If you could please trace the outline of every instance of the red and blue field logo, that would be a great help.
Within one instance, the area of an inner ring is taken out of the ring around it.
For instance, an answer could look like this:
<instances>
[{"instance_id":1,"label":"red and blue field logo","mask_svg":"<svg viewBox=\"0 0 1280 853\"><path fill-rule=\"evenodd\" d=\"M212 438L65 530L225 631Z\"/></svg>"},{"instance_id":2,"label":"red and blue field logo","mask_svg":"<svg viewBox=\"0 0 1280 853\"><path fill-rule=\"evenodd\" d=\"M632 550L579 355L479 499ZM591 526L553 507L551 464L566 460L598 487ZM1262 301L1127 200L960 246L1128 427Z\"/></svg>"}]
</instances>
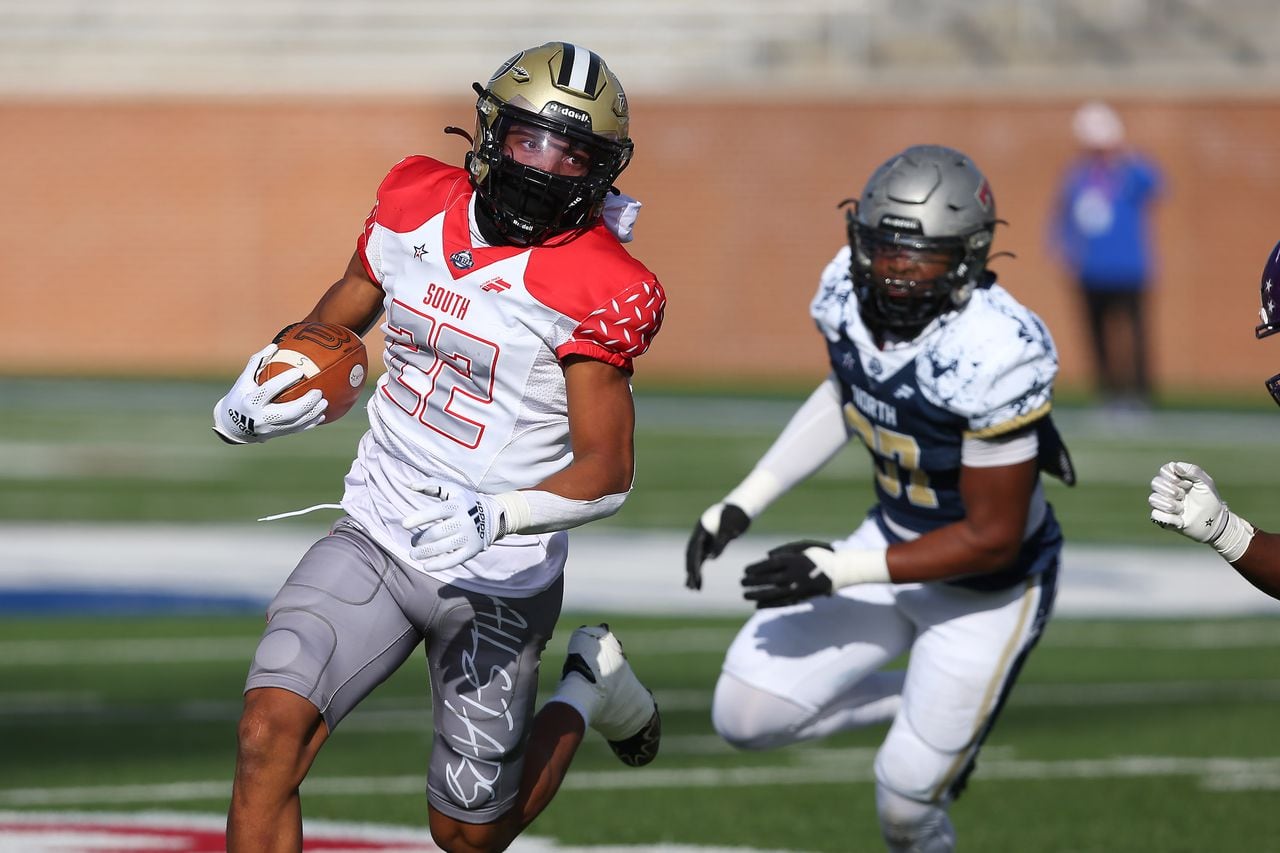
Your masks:
<instances>
[{"instance_id":1,"label":"red and blue field logo","mask_svg":"<svg viewBox=\"0 0 1280 853\"><path fill-rule=\"evenodd\" d=\"M223 818L207 815L185 815L169 813L44 813L0 812L0 853L222 853L226 848ZM440 853L426 830L307 821L304 847L305 851L409 853Z\"/></svg>"}]
</instances>

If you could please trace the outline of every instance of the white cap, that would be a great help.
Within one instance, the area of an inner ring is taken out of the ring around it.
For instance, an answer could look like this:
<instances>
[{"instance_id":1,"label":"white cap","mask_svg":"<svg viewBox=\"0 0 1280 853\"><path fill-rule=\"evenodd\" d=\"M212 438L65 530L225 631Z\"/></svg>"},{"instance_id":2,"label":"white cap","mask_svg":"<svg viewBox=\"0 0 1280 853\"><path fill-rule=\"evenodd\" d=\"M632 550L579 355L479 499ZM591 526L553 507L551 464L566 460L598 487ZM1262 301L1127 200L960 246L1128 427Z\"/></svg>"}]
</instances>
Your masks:
<instances>
[{"instance_id":1,"label":"white cap","mask_svg":"<svg viewBox=\"0 0 1280 853\"><path fill-rule=\"evenodd\" d=\"M1105 103L1098 101L1091 101L1082 105L1075 113L1072 125L1075 136L1081 145L1092 148L1106 149L1118 146L1124 140L1124 126L1116 112Z\"/></svg>"}]
</instances>

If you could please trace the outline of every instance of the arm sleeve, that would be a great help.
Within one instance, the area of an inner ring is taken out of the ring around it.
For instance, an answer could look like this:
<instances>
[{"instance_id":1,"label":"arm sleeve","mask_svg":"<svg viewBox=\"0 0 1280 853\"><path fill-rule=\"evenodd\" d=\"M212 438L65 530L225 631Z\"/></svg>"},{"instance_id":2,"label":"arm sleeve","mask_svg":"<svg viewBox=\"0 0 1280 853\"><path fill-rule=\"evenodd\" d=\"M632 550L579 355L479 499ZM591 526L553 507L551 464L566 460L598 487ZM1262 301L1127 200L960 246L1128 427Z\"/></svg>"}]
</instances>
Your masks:
<instances>
[{"instance_id":1,"label":"arm sleeve","mask_svg":"<svg viewBox=\"0 0 1280 853\"><path fill-rule=\"evenodd\" d=\"M844 419L840 395L834 377L828 377L797 410L779 436L747 477L723 501L739 506L751 517L755 517L776 499L825 465L849 441L851 434Z\"/></svg>"},{"instance_id":2,"label":"arm sleeve","mask_svg":"<svg viewBox=\"0 0 1280 853\"><path fill-rule=\"evenodd\" d=\"M1021 463L1038 457L1039 443L1037 430L1026 429L1014 433L989 439L965 437L962 442L961 459L962 465L969 467L997 467Z\"/></svg>"},{"instance_id":3,"label":"arm sleeve","mask_svg":"<svg viewBox=\"0 0 1280 853\"><path fill-rule=\"evenodd\" d=\"M499 494L494 497L503 510L502 533L542 533L570 529L613 514L622 506L629 492L608 495L589 501L570 499L548 491L532 490L518 490Z\"/></svg>"}]
</instances>

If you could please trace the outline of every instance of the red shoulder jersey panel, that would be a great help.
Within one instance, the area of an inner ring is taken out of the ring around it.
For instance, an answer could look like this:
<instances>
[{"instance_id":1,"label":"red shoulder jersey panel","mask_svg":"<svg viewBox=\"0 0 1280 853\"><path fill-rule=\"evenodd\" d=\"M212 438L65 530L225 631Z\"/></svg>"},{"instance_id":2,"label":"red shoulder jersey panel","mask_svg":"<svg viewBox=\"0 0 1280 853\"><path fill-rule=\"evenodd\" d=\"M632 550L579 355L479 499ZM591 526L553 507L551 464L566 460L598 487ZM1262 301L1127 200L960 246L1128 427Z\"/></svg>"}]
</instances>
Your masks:
<instances>
[{"instance_id":1,"label":"red shoulder jersey panel","mask_svg":"<svg viewBox=\"0 0 1280 853\"><path fill-rule=\"evenodd\" d=\"M455 279L466 274L466 270L524 253L529 255L524 284L530 296L579 324L569 340L556 348L557 358L580 355L609 363L629 372L633 370L633 360L646 351L661 325L666 299L655 275L632 256L602 223L560 245L527 247L504 246L476 247L471 243L468 207L473 193L465 170L422 156L409 156L393 167L380 185L375 202L356 245L370 279L379 281L367 258L368 241L375 223L400 235L413 231L443 211L445 252L467 251L469 263L466 268L448 268Z\"/></svg>"},{"instance_id":2,"label":"red shoulder jersey panel","mask_svg":"<svg viewBox=\"0 0 1280 853\"><path fill-rule=\"evenodd\" d=\"M556 348L557 356L580 355L606 362L629 372L633 370L633 360L645 352L660 329L666 304L665 293L653 272L631 256L611 232L602 224L559 246L533 248L525 275L527 291L536 299L579 323L570 340Z\"/></svg>"},{"instance_id":3,"label":"red shoulder jersey panel","mask_svg":"<svg viewBox=\"0 0 1280 853\"><path fill-rule=\"evenodd\" d=\"M462 208L470 198L471 188L465 170L422 155L412 155L403 159L392 168L379 186L375 202L357 242L357 248L367 273L374 282L379 280L370 267L366 255L367 244L373 225L377 223L394 232L405 233L416 229L433 216L462 201Z\"/></svg>"}]
</instances>

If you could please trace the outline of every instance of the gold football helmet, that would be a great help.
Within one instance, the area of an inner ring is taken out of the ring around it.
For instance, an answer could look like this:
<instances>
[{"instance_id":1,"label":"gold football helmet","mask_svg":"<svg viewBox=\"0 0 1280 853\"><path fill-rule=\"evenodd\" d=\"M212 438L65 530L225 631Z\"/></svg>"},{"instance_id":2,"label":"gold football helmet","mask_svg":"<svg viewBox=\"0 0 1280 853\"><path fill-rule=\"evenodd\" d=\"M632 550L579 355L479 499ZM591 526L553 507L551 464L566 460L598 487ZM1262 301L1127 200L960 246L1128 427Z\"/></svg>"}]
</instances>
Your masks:
<instances>
[{"instance_id":1,"label":"gold football helmet","mask_svg":"<svg viewBox=\"0 0 1280 853\"><path fill-rule=\"evenodd\" d=\"M599 219L612 184L627 165L632 153L627 100L620 83L597 54L570 43L552 42L517 53L503 64L484 87L472 84L477 93L477 133L465 163L482 212L504 239L518 245L535 245L562 233L590 227Z\"/></svg>"}]
</instances>

